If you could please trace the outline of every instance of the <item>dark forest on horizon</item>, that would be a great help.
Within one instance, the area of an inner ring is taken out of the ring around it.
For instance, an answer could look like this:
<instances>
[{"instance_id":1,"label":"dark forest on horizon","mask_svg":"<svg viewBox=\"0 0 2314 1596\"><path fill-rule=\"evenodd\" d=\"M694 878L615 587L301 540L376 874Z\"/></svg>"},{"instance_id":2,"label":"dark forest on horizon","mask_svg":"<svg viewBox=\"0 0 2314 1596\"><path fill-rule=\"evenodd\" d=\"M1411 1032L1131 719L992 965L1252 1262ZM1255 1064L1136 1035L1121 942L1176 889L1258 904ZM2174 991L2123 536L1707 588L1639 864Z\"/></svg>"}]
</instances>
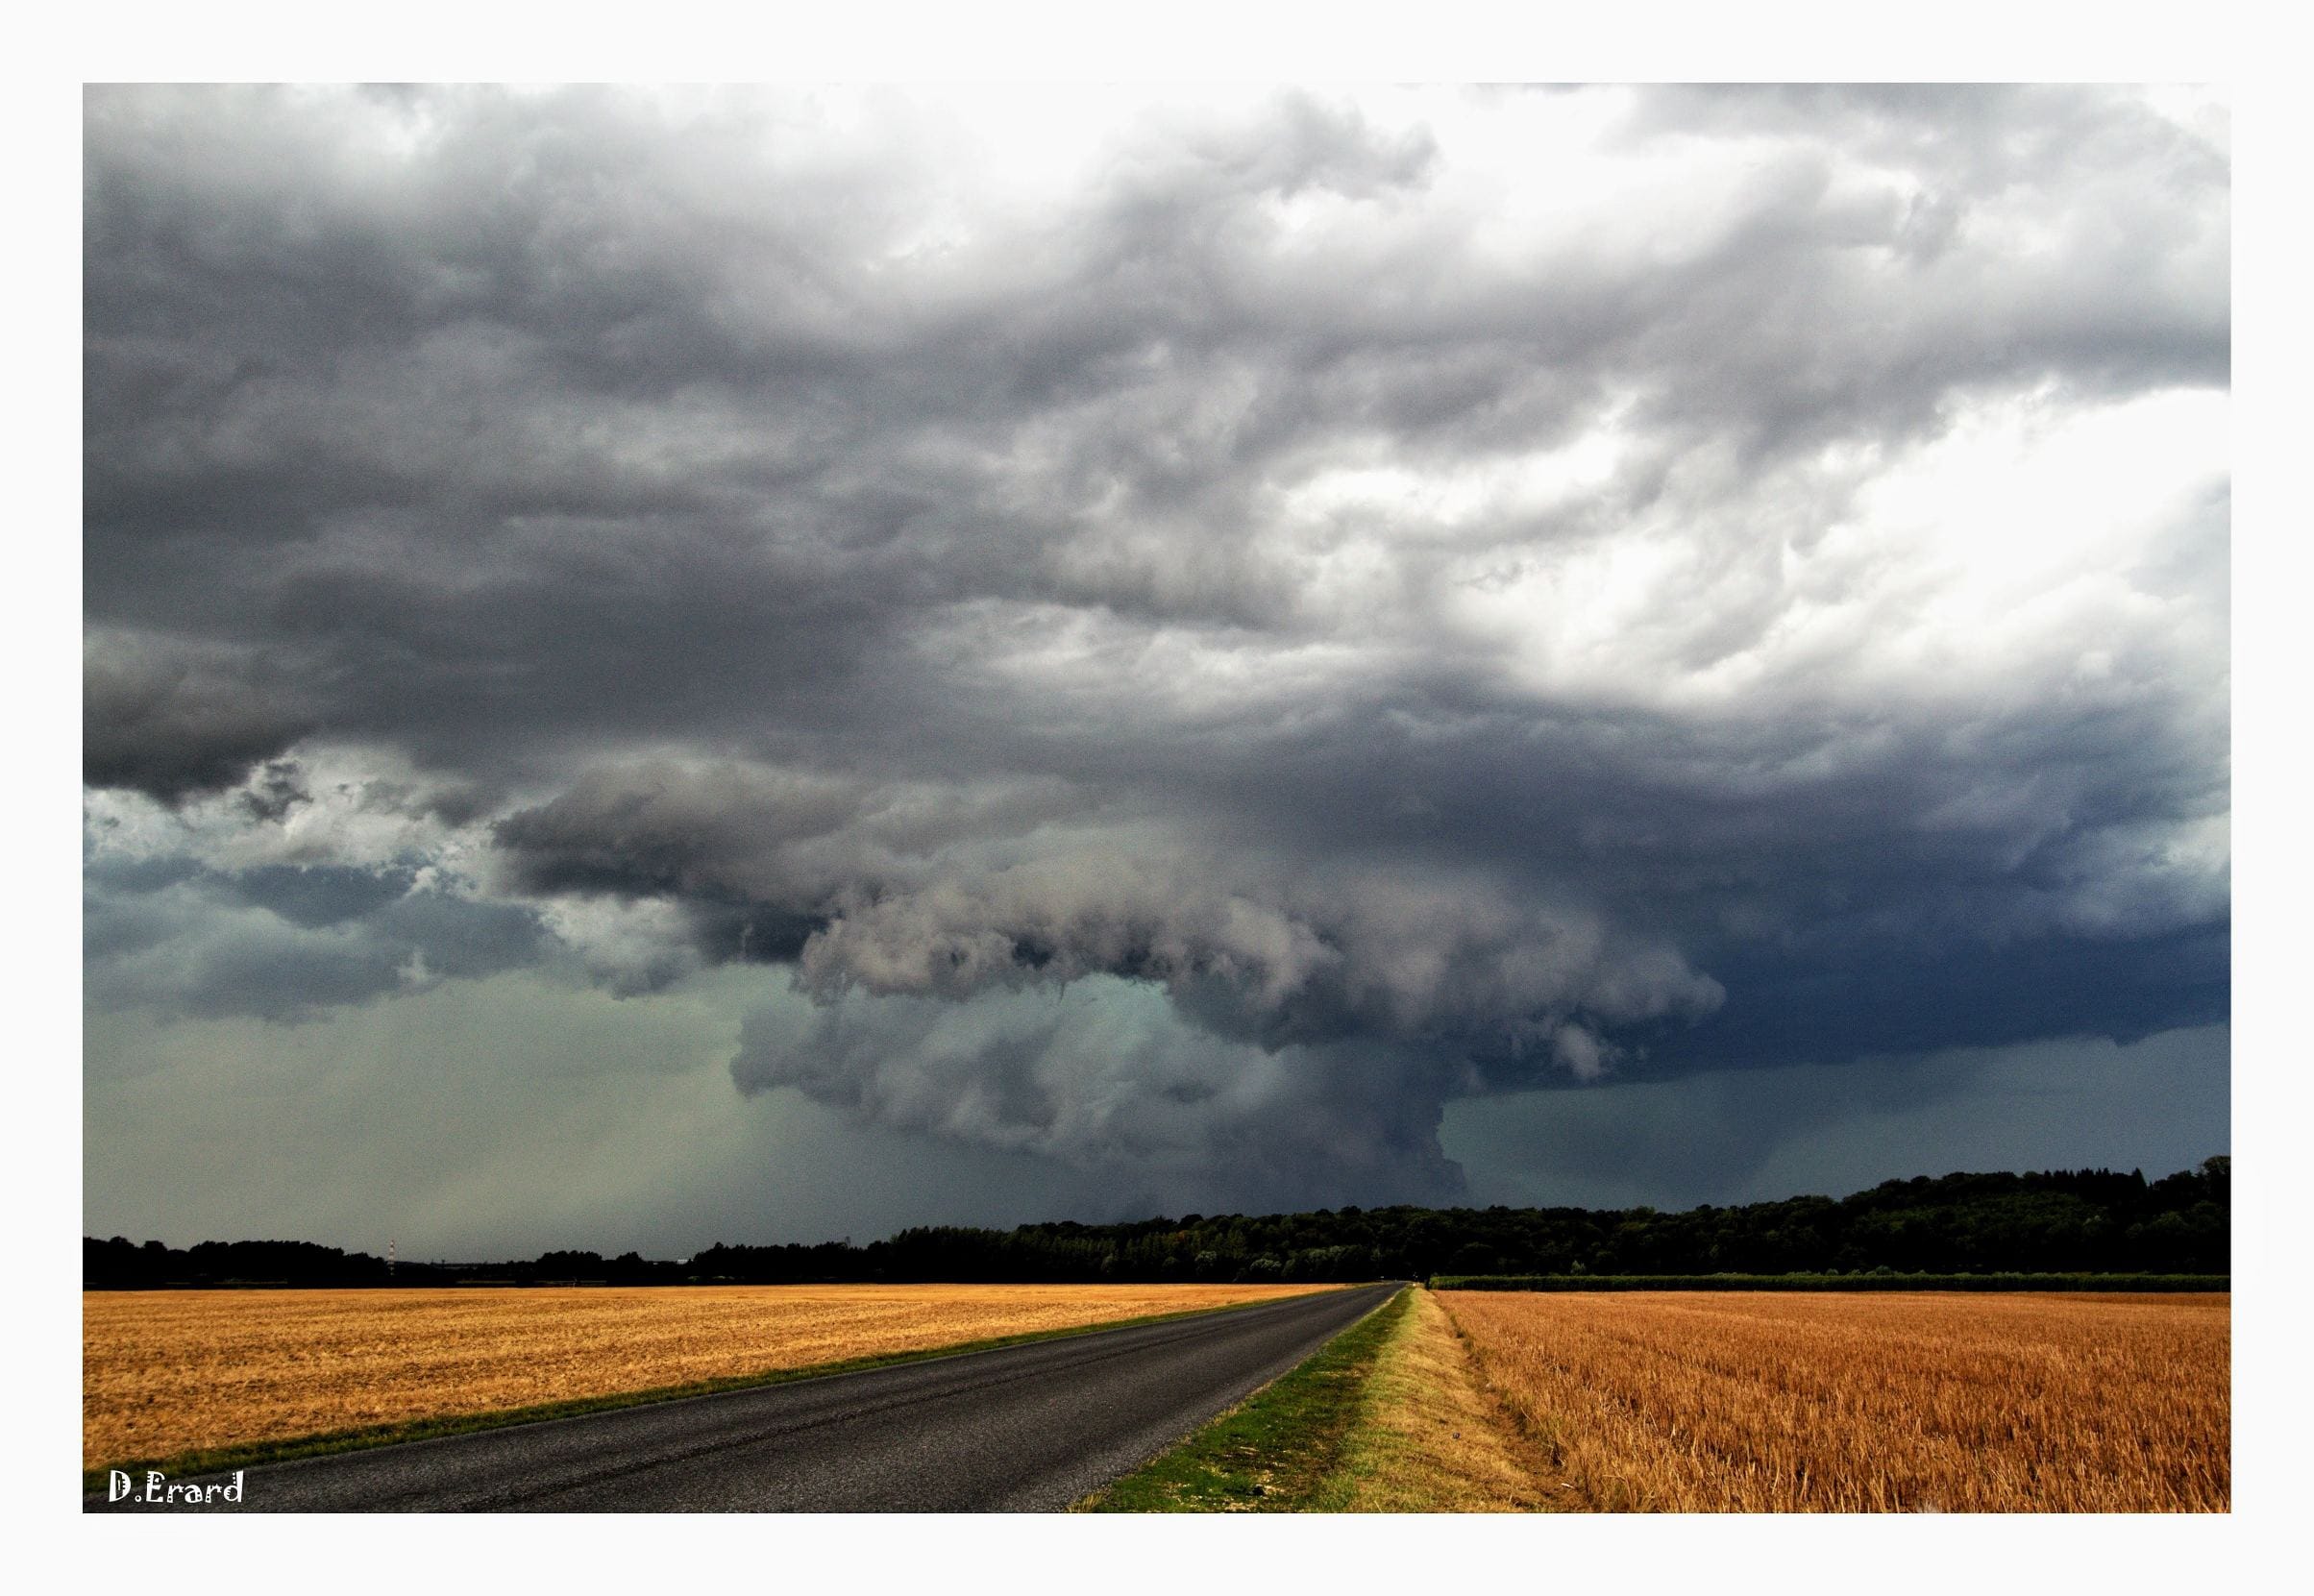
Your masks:
<instances>
[{"instance_id":1,"label":"dark forest on horizon","mask_svg":"<svg viewBox=\"0 0 2314 1596\"><path fill-rule=\"evenodd\" d=\"M876 1242L711 1246L684 1261L557 1249L533 1259L478 1263L399 1262L297 1240L206 1241L179 1250L156 1240L84 1238L84 1287L93 1289L241 1285L348 1286L498 1284L1332 1282L1454 1275L1594 1276L1835 1273L2226 1273L2230 1260L2230 1158L2219 1157L2157 1180L2103 1169L2017 1173L1962 1173L1891 1181L1841 1199L1814 1196L1662 1214L1653 1209L1351 1207L1288 1215L1161 1216L1122 1223L1044 1222L1004 1230L917 1226Z\"/></svg>"}]
</instances>

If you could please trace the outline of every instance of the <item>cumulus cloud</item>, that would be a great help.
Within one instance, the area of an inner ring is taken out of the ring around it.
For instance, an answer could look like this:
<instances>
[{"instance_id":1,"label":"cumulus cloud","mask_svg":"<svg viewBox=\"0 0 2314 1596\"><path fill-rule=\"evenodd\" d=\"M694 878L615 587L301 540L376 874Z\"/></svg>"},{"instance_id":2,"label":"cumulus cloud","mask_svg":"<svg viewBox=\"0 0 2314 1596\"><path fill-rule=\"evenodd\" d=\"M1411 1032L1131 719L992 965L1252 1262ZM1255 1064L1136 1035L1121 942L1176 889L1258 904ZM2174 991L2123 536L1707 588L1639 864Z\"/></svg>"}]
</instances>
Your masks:
<instances>
[{"instance_id":1,"label":"cumulus cloud","mask_svg":"<svg viewBox=\"0 0 2314 1596\"><path fill-rule=\"evenodd\" d=\"M1554 1030L1557 1017L1576 1010L1624 1023L1709 1013L1723 995L1715 982L1689 970L1674 948L1619 939L1590 917L1511 902L1489 883L1354 871L1339 880L1277 879L1254 861L1231 860L1231 886L1215 881L1216 870L1139 853L1050 854L965 882L942 881L923 891L845 905L802 947L799 976L807 990L833 997L856 986L872 993L965 996L981 990L1112 973L1157 984L1208 1028L1274 1044L1352 1037L1488 1039L1509 1044Z\"/></svg>"},{"instance_id":2,"label":"cumulus cloud","mask_svg":"<svg viewBox=\"0 0 2314 1596\"><path fill-rule=\"evenodd\" d=\"M422 984L534 962L638 997L738 962L819 1005L796 1035L751 1021L732 1071L893 1128L1103 1170L1151 1192L1449 1191L1435 1126L1464 1095L2210 1022L2228 1011L2229 175L2223 104L2109 88L1152 94L94 88L85 111L86 755L92 1002L308 1018Z\"/></svg>"},{"instance_id":3,"label":"cumulus cloud","mask_svg":"<svg viewBox=\"0 0 2314 1596\"><path fill-rule=\"evenodd\" d=\"M788 1087L867 1123L1054 1161L1111 1185L1110 1203L1122 1211L1262 1210L1289 1204L1446 1200L1462 1194L1462 1176L1437 1142L1440 1110L1466 1069L1442 1049L1386 1047L1362 1040L1268 1048L1187 1029L1147 987L1103 974L1052 993L1009 993L965 1004L920 997L874 998L823 1007L803 1025L775 1008L751 1015L732 1071L743 1093Z\"/></svg>"}]
</instances>

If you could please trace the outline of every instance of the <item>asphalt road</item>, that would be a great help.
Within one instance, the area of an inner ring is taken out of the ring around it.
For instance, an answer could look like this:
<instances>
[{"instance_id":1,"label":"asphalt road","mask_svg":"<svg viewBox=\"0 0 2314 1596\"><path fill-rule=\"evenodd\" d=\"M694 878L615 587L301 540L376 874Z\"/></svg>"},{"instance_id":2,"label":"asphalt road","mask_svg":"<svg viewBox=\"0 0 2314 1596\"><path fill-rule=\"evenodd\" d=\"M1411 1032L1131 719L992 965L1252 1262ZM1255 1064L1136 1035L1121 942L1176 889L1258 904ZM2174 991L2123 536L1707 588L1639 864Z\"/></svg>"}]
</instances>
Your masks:
<instances>
[{"instance_id":1,"label":"asphalt road","mask_svg":"<svg viewBox=\"0 0 2314 1596\"><path fill-rule=\"evenodd\" d=\"M1302 1361L1397 1289L1386 1285L1305 1296L1178 1319L857 1372L247 1469L241 1504L213 1511L1055 1511L1176 1443L1211 1417ZM90 1510L185 1511L185 1507L90 1499Z\"/></svg>"}]
</instances>

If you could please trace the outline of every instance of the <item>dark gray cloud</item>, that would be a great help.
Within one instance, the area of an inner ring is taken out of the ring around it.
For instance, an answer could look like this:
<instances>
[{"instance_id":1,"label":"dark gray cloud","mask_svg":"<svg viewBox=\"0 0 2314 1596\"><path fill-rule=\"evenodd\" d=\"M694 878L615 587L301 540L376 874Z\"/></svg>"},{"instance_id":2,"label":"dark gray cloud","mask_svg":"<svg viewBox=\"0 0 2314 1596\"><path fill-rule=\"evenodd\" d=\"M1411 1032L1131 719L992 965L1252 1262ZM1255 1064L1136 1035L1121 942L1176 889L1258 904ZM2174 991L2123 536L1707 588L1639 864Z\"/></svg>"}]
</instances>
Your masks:
<instances>
[{"instance_id":1,"label":"dark gray cloud","mask_svg":"<svg viewBox=\"0 0 2314 1596\"><path fill-rule=\"evenodd\" d=\"M435 982L540 963L638 996L740 963L816 1004L810 1026L751 1019L731 1069L742 1092L793 1091L865 1123L1058 1163L1180 1206L1452 1191L1439 1117L1470 1094L2206 1024L2228 1013L2229 168L2222 106L2111 89L1298 93L1041 106L1014 95L95 88L85 111L86 725L91 1004L316 1019Z\"/></svg>"},{"instance_id":2,"label":"dark gray cloud","mask_svg":"<svg viewBox=\"0 0 2314 1596\"><path fill-rule=\"evenodd\" d=\"M167 800L235 786L258 765L315 727L227 651L189 649L167 640L90 633L84 671L84 780L92 786L135 789Z\"/></svg>"},{"instance_id":3,"label":"dark gray cloud","mask_svg":"<svg viewBox=\"0 0 2314 1596\"><path fill-rule=\"evenodd\" d=\"M751 1095L785 1086L865 1123L1054 1161L1109 1188L1093 1201L1105 1212L1263 1211L1308 1202L1433 1201L1462 1195L1461 1171L1444 1157L1436 1136L1441 1108L1467 1071L1444 1051L1356 1040L1269 1047L1219 1039L1179 1022L1162 996L1122 979L1100 975L1055 994L1013 994L964 1004L914 996L826 1005L804 1020L781 1009L758 1009L746 1024L732 1074Z\"/></svg>"}]
</instances>

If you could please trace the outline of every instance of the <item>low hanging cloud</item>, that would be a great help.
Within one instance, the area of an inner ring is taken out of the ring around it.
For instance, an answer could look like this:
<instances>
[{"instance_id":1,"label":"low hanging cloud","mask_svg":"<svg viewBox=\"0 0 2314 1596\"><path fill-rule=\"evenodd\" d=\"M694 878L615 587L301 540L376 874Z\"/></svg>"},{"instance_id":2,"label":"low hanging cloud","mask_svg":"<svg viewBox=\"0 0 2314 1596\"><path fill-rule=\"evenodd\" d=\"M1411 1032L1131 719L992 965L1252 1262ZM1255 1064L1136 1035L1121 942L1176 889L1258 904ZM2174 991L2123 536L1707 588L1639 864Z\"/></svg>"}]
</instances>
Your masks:
<instances>
[{"instance_id":1,"label":"low hanging cloud","mask_svg":"<svg viewBox=\"0 0 2314 1596\"><path fill-rule=\"evenodd\" d=\"M90 1002L128 1010L308 1021L431 983L529 967L647 1000L720 965L762 970L732 1076L746 1093L787 1088L877 1126L1059 1161L1178 1207L1453 1191L1436 1127L1469 1095L2210 1023L2229 1009L2229 165L2226 108L2206 95L2099 88L1275 92L1195 97L948 92L122 88L86 96L85 744Z\"/></svg>"},{"instance_id":2,"label":"low hanging cloud","mask_svg":"<svg viewBox=\"0 0 2314 1596\"><path fill-rule=\"evenodd\" d=\"M1231 889L1181 862L1097 851L1038 858L981 877L846 906L802 946L798 976L807 992L832 998L849 991L965 997L982 990L1114 974L1159 985L1209 1028L1272 1044L1363 1036L1389 1038L1551 1036L1574 1010L1618 1024L1709 1013L1723 995L1716 983L1689 970L1674 948L1620 943L1592 919L1510 903L1485 882L1438 881L1362 871L1337 882L1258 881L1243 863Z\"/></svg>"},{"instance_id":3,"label":"low hanging cloud","mask_svg":"<svg viewBox=\"0 0 2314 1596\"><path fill-rule=\"evenodd\" d=\"M915 997L872 998L821 1007L800 1025L780 1010L758 1011L746 1024L732 1074L744 1093L787 1086L873 1124L1055 1161L1112 1184L1120 1211L1261 1210L1306 1202L1435 1201L1460 1194L1461 1173L1440 1149L1437 1133L1443 1102L1463 1089L1465 1070L1446 1049L1382 1045L1364 1039L1266 1047L1184 1027L1163 999L1139 983L1099 975L1066 988L988 994L969 1004Z\"/></svg>"},{"instance_id":4,"label":"low hanging cloud","mask_svg":"<svg viewBox=\"0 0 2314 1596\"><path fill-rule=\"evenodd\" d=\"M187 647L167 638L92 633L86 646L84 672L84 780L91 786L138 790L168 801L237 786L259 765L314 729L314 723L228 649Z\"/></svg>"}]
</instances>

